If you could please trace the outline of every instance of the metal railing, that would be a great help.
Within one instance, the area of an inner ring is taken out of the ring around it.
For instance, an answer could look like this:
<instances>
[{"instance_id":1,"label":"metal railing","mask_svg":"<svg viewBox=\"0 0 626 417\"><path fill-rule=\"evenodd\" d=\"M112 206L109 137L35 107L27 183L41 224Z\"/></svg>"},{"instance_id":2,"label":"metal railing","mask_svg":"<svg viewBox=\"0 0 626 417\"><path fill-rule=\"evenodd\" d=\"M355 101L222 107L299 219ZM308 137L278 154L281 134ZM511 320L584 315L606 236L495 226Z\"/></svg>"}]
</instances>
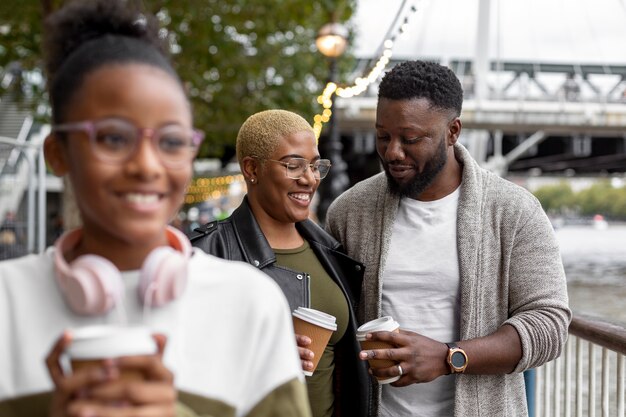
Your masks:
<instances>
[{"instance_id":1,"label":"metal railing","mask_svg":"<svg viewBox=\"0 0 626 417\"><path fill-rule=\"evenodd\" d=\"M534 402L531 406L531 415L538 417L582 416L625 417L626 327L597 319L575 316L569 328L569 337L561 357L537 369Z\"/></svg>"},{"instance_id":2,"label":"metal railing","mask_svg":"<svg viewBox=\"0 0 626 417\"><path fill-rule=\"evenodd\" d=\"M5 170L0 171L0 213L3 217L6 211L10 210L15 212L22 198L26 195L26 213L24 217L27 223L26 234L26 253L43 252L46 242L46 170L42 144L49 131L49 126L44 126L38 132L31 134L30 140L0 137L0 143L8 145L12 147L11 155L15 157L9 173ZM27 128L30 130L30 121Z\"/></svg>"}]
</instances>

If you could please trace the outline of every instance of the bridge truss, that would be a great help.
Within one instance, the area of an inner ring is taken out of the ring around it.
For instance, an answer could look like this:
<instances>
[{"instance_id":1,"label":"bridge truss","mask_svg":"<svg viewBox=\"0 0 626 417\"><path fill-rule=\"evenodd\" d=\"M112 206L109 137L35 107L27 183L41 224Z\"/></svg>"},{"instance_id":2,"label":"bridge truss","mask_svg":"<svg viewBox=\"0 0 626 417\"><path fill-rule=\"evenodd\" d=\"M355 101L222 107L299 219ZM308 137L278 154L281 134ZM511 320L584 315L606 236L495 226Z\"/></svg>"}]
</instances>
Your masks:
<instances>
[{"instance_id":1,"label":"bridge truss","mask_svg":"<svg viewBox=\"0 0 626 417\"><path fill-rule=\"evenodd\" d=\"M454 70L463 85L465 97L462 115L463 129L461 140L480 163L502 175L525 172L576 175L626 173L626 66L608 65L560 64L533 62L491 62L486 77L486 94L475 94L476 85L472 61L453 60L445 64ZM362 163L368 158L363 155L375 157L374 130L377 85L372 85L365 95L347 99L337 99L338 118L347 162ZM370 166L362 175L367 177L375 167Z\"/></svg>"}]
</instances>

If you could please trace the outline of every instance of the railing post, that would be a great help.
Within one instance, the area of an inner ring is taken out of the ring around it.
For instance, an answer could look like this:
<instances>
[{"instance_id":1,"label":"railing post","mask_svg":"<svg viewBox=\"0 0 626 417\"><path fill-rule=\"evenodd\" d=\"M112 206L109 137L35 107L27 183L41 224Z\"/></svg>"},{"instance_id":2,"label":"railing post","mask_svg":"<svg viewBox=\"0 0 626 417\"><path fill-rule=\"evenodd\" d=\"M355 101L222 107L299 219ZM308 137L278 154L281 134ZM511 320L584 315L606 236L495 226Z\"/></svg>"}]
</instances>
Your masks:
<instances>
[{"instance_id":1,"label":"railing post","mask_svg":"<svg viewBox=\"0 0 626 417\"><path fill-rule=\"evenodd\" d=\"M561 417L561 399L562 395L561 391L562 371L562 360L559 356L554 362L554 384L553 407L553 416L557 417Z\"/></svg>"},{"instance_id":2,"label":"railing post","mask_svg":"<svg viewBox=\"0 0 626 417\"><path fill-rule=\"evenodd\" d=\"M35 245L35 213L36 209L35 192L34 186L35 182L35 163L32 149L24 149L24 153L28 166L29 173L28 178L27 201L27 250L29 254L34 253Z\"/></svg>"},{"instance_id":3,"label":"railing post","mask_svg":"<svg viewBox=\"0 0 626 417\"><path fill-rule=\"evenodd\" d=\"M527 370L523 373L524 377L525 386L527 402L528 412L529 417L535 417L535 405L536 399L535 395L536 381L536 369L532 368Z\"/></svg>"},{"instance_id":4,"label":"railing post","mask_svg":"<svg viewBox=\"0 0 626 417\"><path fill-rule=\"evenodd\" d=\"M602 377L601 386L602 408L602 417L609 417L609 393L610 389L609 384L609 350L603 347L602 352Z\"/></svg>"},{"instance_id":5,"label":"railing post","mask_svg":"<svg viewBox=\"0 0 626 417\"><path fill-rule=\"evenodd\" d=\"M624 384L625 380L625 356L622 354L618 354L617 357L617 417L624 417L625 413L625 388Z\"/></svg>"},{"instance_id":6,"label":"railing post","mask_svg":"<svg viewBox=\"0 0 626 417\"><path fill-rule=\"evenodd\" d=\"M534 393L535 393L535 415L538 417L544 416L543 415L541 396L543 391L542 389L545 379L545 367L541 365L536 371L536 381Z\"/></svg>"},{"instance_id":7,"label":"railing post","mask_svg":"<svg viewBox=\"0 0 626 417\"><path fill-rule=\"evenodd\" d=\"M583 356L582 339L579 337L577 337L576 344L576 353L577 357L576 362L576 417L583 417L583 406L582 408L583 400Z\"/></svg>"},{"instance_id":8,"label":"railing post","mask_svg":"<svg viewBox=\"0 0 626 417\"><path fill-rule=\"evenodd\" d=\"M543 412L542 417L551 417L551 406L550 406L552 386L552 379L553 363L549 362L544 365L544 373L543 400Z\"/></svg>"},{"instance_id":9,"label":"railing post","mask_svg":"<svg viewBox=\"0 0 626 417\"><path fill-rule=\"evenodd\" d=\"M588 350L588 358L589 364L588 369L589 371L588 376L589 380L588 389L588 417L595 417L595 409L596 403L595 399L596 385L596 374L595 351L595 346L593 343L589 343Z\"/></svg>"},{"instance_id":10,"label":"railing post","mask_svg":"<svg viewBox=\"0 0 626 417\"><path fill-rule=\"evenodd\" d=\"M572 374L571 370L572 354L572 346L573 344L571 335L569 336L565 348L565 378L564 411L564 415L567 417L571 417L571 404L572 396L571 398L572 391L571 382Z\"/></svg>"},{"instance_id":11,"label":"railing post","mask_svg":"<svg viewBox=\"0 0 626 417\"><path fill-rule=\"evenodd\" d=\"M46 167L43 146L38 149L38 193L38 224L37 253L44 253L46 246L46 216L47 212L46 191Z\"/></svg>"}]
</instances>

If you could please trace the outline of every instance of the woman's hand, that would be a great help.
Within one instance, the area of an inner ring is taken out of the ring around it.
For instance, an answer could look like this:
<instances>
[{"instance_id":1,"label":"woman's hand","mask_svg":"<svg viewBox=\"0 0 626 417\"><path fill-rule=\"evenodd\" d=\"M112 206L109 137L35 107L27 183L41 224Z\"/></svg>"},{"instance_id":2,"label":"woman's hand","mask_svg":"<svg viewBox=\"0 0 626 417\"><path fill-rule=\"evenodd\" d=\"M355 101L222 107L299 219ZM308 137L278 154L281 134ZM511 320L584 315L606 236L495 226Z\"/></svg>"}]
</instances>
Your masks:
<instances>
[{"instance_id":1,"label":"woman's hand","mask_svg":"<svg viewBox=\"0 0 626 417\"><path fill-rule=\"evenodd\" d=\"M71 334L66 331L62 335L55 343L52 349L46 359L47 368L55 386L50 409L50 417L65 417L72 414L68 413L69 405L75 400L82 400L86 395L88 389L106 381L114 379L116 375L114 370L106 367L98 368L88 368L82 369L68 376L64 375L59 359L64 351L71 343Z\"/></svg>"},{"instance_id":2,"label":"woman's hand","mask_svg":"<svg viewBox=\"0 0 626 417\"><path fill-rule=\"evenodd\" d=\"M173 374L162 364L162 356L166 342L165 336L160 335L154 336L159 352L155 355L126 357L103 361L102 366L81 369L70 375L64 375L59 364L60 355L71 342L71 336L66 332L55 344L46 361L51 376L56 387L51 406L51 417L82 416L175 416L176 391L173 385ZM142 375L143 379L126 379L121 375L128 370Z\"/></svg>"},{"instance_id":3,"label":"woman's hand","mask_svg":"<svg viewBox=\"0 0 626 417\"><path fill-rule=\"evenodd\" d=\"M308 371L313 371L313 362L314 354L311 350L307 348L311 343L311 339L307 336L296 334L296 340L301 361L303 370Z\"/></svg>"}]
</instances>

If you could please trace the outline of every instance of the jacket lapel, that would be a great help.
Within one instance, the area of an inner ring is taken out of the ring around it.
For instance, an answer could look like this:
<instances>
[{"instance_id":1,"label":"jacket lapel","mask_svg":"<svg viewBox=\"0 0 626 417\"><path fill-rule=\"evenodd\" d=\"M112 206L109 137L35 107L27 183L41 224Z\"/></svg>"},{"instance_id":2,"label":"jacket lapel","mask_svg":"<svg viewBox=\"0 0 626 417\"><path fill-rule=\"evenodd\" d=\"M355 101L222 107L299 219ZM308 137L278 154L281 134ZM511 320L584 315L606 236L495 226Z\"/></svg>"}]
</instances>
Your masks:
<instances>
[{"instance_id":1,"label":"jacket lapel","mask_svg":"<svg viewBox=\"0 0 626 417\"><path fill-rule=\"evenodd\" d=\"M259 268L262 268L275 262L275 255L252 213L246 196L241 205L233 212L232 217L233 219L232 224L235 231L235 235L245 259L245 261Z\"/></svg>"},{"instance_id":2,"label":"jacket lapel","mask_svg":"<svg viewBox=\"0 0 626 417\"><path fill-rule=\"evenodd\" d=\"M473 307L477 294L476 286L478 285L480 272L478 262L479 253L481 249L481 231L483 195L485 177L470 156L468 151L458 143L455 147L455 154L457 159L463 166L463 173L461 193L459 200L457 219L457 247L459 260L461 297L460 320L460 336L461 340L477 337L473 334L469 334L469 329L476 328L477 314Z\"/></svg>"},{"instance_id":3,"label":"jacket lapel","mask_svg":"<svg viewBox=\"0 0 626 417\"><path fill-rule=\"evenodd\" d=\"M373 290L370 299L370 294L366 294L367 300L366 304L365 319L368 321L380 317L381 313L382 288L383 284L383 275L393 230L393 226L400 201L399 197L392 195L389 191L386 177L384 172L379 175L375 208L372 218L374 222L373 228L378 231L369 246L371 250L368 256L373 262L373 264L378 266L375 271L371 271L371 275L366 273L374 282L367 287ZM375 309L370 310L371 306L375 306Z\"/></svg>"}]
</instances>

